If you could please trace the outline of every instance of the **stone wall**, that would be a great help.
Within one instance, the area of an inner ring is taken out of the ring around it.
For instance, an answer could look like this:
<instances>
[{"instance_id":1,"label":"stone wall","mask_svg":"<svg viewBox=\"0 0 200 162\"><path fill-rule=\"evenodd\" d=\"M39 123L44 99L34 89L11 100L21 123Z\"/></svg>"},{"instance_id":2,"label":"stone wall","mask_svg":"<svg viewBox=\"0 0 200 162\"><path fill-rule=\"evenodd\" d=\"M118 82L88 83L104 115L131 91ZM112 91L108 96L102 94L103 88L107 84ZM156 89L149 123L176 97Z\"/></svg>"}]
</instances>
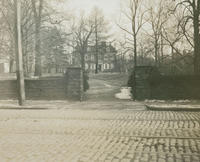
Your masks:
<instances>
[{"instance_id":1,"label":"stone wall","mask_svg":"<svg viewBox=\"0 0 200 162\"><path fill-rule=\"evenodd\" d=\"M174 100L185 99L200 99L200 76L158 76L160 77L155 77L150 79L149 82L149 86L151 93L151 99L166 99L164 100L170 99Z\"/></svg>"},{"instance_id":2,"label":"stone wall","mask_svg":"<svg viewBox=\"0 0 200 162\"><path fill-rule=\"evenodd\" d=\"M68 69L66 74L67 76L67 80L68 84L67 89L67 97L71 99L75 99L82 100L83 98L83 73L81 69L82 68L77 68L76 67Z\"/></svg>"},{"instance_id":3,"label":"stone wall","mask_svg":"<svg viewBox=\"0 0 200 162\"><path fill-rule=\"evenodd\" d=\"M33 100L62 100L69 99L82 100L83 92L83 87L82 80L83 80L81 68L68 68L66 74L62 77L51 77L36 79L26 79L25 81L25 85L26 99ZM1 80L0 83L0 98L1 100L12 99L17 99L18 94L17 93L17 84L16 80Z\"/></svg>"},{"instance_id":4,"label":"stone wall","mask_svg":"<svg viewBox=\"0 0 200 162\"><path fill-rule=\"evenodd\" d=\"M135 85L131 86L133 87L133 93L136 93L136 99L140 100L149 99L169 100L190 99L200 99L200 76L165 76L161 75L155 67L147 66L142 66L140 67L136 67L135 74Z\"/></svg>"},{"instance_id":5,"label":"stone wall","mask_svg":"<svg viewBox=\"0 0 200 162\"><path fill-rule=\"evenodd\" d=\"M67 97L67 79L66 81L65 77L58 77L56 78L45 78L37 80L25 80L25 91L26 97L27 99L31 99L40 100L38 99L47 100L53 100L66 99Z\"/></svg>"},{"instance_id":6,"label":"stone wall","mask_svg":"<svg viewBox=\"0 0 200 162\"><path fill-rule=\"evenodd\" d=\"M17 85L16 80L1 80L0 83L0 98L1 100L12 99L17 99Z\"/></svg>"},{"instance_id":7,"label":"stone wall","mask_svg":"<svg viewBox=\"0 0 200 162\"><path fill-rule=\"evenodd\" d=\"M158 73L156 68L149 66L137 66L135 69L135 71L133 71L132 76L133 77L131 82L132 86L131 86L133 90L132 91L134 97L135 95L136 99L141 100L151 98L151 91L149 81L150 76L157 76ZM135 77L134 75L135 72Z\"/></svg>"}]
</instances>

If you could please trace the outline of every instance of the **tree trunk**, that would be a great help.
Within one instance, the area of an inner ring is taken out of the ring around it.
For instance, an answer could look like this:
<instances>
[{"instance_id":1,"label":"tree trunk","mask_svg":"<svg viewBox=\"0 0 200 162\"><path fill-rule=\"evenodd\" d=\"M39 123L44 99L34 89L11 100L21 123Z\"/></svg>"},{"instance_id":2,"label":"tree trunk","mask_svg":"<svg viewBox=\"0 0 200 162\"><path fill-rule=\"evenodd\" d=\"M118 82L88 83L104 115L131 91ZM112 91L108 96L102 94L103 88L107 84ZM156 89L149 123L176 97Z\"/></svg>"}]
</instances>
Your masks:
<instances>
[{"instance_id":1,"label":"tree trunk","mask_svg":"<svg viewBox=\"0 0 200 162\"><path fill-rule=\"evenodd\" d=\"M23 44L24 48L23 46L24 52L23 51L24 56L24 63L23 61L24 65L24 72L25 76L30 76L29 65L29 61L28 46L28 30L26 26L24 29L25 31L23 37L24 35L24 40Z\"/></svg>"},{"instance_id":2,"label":"tree trunk","mask_svg":"<svg viewBox=\"0 0 200 162\"><path fill-rule=\"evenodd\" d=\"M37 76L41 76L42 74L41 55L40 51L41 52L40 48L41 48L40 32L40 22L36 22L38 23L35 28L36 33L35 34L35 42L36 40L35 45L35 71L34 75Z\"/></svg>"},{"instance_id":3,"label":"tree trunk","mask_svg":"<svg viewBox=\"0 0 200 162\"><path fill-rule=\"evenodd\" d=\"M162 30L161 32L161 49L160 47L161 51L160 50L161 54L161 67L163 65L164 61L164 46L163 41Z\"/></svg>"},{"instance_id":4,"label":"tree trunk","mask_svg":"<svg viewBox=\"0 0 200 162\"><path fill-rule=\"evenodd\" d=\"M134 34L134 67L138 66L137 65L137 36L138 35Z\"/></svg>"},{"instance_id":5,"label":"tree trunk","mask_svg":"<svg viewBox=\"0 0 200 162\"><path fill-rule=\"evenodd\" d=\"M171 56L172 54L171 59L172 57L171 62L172 60L171 69L171 74L175 74L175 65L174 61L175 59L174 54L174 50L172 46L171 48Z\"/></svg>"},{"instance_id":6,"label":"tree trunk","mask_svg":"<svg viewBox=\"0 0 200 162\"><path fill-rule=\"evenodd\" d=\"M196 75L200 75L200 41L199 26L199 10L198 12L195 8L194 10L194 17L193 21L194 31L194 74Z\"/></svg>"},{"instance_id":7,"label":"tree trunk","mask_svg":"<svg viewBox=\"0 0 200 162\"><path fill-rule=\"evenodd\" d=\"M36 2L33 0L31 0L32 4L33 11L34 13L35 29L35 71L34 75L37 76L41 76L42 74L42 69L41 52L41 42L40 33L41 25L41 21L43 6L43 0L39 0L39 4L38 11L37 13Z\"/></svg>"},{"instance_id":8,"label":"tree trunk","mask_svg":"<svg viewBox=\"0 0 200 162\"><path fill-rule=\"evenodd\" d=\"M81 67L83 71L84 73L85 71L85 52L81 52Z\"/></svg>"},{"instance_id":9,"label":"tree trunk","mask_svg":"<svg viewBox=\"0 0 200 162\"><path fill-rule=\"evenodd\" d=\"M155 66L158 67L158 46L157 39L155 39L155 48L154 46L155 50Z\"/></svg>"},{"instance_id":10,"label":"tree trunk","mask_svg":"<svg viewBox=\"0 0 200 162\"><path fill-rule=\"evenodd\" d=\"M135 101L137 99L136 84L136 76L135 71L137 64L137 36L135 32L135 28L134 31L134 70L133 79L134 77L133 85L134 83L133 92L134 90L133 97Z\"/></svg>"}]
</instances>

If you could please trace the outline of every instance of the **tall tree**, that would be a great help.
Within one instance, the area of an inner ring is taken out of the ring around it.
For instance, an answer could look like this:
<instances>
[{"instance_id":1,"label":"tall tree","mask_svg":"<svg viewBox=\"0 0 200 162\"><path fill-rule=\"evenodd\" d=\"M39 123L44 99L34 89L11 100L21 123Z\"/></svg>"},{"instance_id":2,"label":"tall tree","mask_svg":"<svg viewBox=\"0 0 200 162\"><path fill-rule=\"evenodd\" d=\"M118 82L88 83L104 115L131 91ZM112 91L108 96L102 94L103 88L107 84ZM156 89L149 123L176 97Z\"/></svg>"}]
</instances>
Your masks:
<instances>
[{"instance_id":1,"label":"tall tree","mask_svg":"<svg viewBox=\"0 0 200 162\"><path fill-rule=\"evenodd\" d=\"M180 21L182 18L182 16L175 14L173 14L168 20L167 24L166 22L162 29L162 38L163 38L165 42L165 46L169 48L167 49L171 49L169 55L171 59L170 60L167 56L164 64L163 64L165 67L170 69L170 73L173 74L175 74L186 70L185 68L181 69L178 64L180 62L185 62L183 63L187 66L191 66L192 65L190 61L189 62L188 57L192 57L190 55L192 54L188 53L187 56L187 58L183 51L191 51L191 49L190 45L186 39L185 38L183 33L180 29L179 25ZM187 68L188 70L188 67Z\"/></svg>"},{"instance_id":2,"label":"tall tree","mask_svg":"<svg viewBox=\"0 0 200 162\"><path fill-rule=\"evenodd\" d=\"M32 5L30 0L23 0L22 3L22 40L23 49L22 47L23 53L23 57L24 73L25 77L28 77L32 75L34 71L34 61L35 47L33 41L34 43L35 37L35 30L34 21L34 17L32 9Z\"/></svg>"},{"instance_id":3,"label":"tall tree","mask_svg":"<svg viewBox=\"0 0 200 162\"><path fill-rule=\"evenodd\" d=\"M41 26L42 14L44 2L44 0L31 0L33 12L34 13L35 29L35 76L41 76L42 74L42 70L41 49L41 39L40 34Z\"/></svg>"},{"instance_id":4,"label":"tall tree","mask_svg":"<svg viewBox=\"0 0 200 162\"><path fill-rule=\"evenodd\" d=\"M44 60L43 63L44 68L47 69L48 73L52 72L51 71L51 69L55 68L56 72L56 73L64 71L68 64L68 54L65 50L66 33L56 27L48 27L48 28L43 30L42 33L43 40L42 47L43 50L42 51Z\"/></svg>"},{"instance_id":5,"label":"tall tree","mask_svg":"<svg viewBox=\"0 0 200 162\"><path fill-rule=\"evenodd\" d=\"M95 63L96 65L95 72L97 75L98 71L99 66L98 68L99 62L98 64L99 60L98 62L99 56L99 50L98 50L100 42L103 41L107 41L105 40L109 37L108 32L108 25L109 25L104 16L103 12L98 7L94 7L91 13L91 18L89 18L93 21L94 27L94 34L95 50Z\"/></svg>"},{"instance_id":6,"label":"tall tree","mask_svg":"<svg viewBox=\"0 0 200 162\"><path fill-rule=\"evenodd\" d=\"M181 9L183 17L179 24L183 31L183 33L187 40L193 48L194 54L194 62L193 60L194 68L194 72L196 75L200 75L200 45L199 47L200 41L200 33L199 29L200 25L199 20L200 22L200 1L198 0L174 0L176 4L176 5L173 11L175 12L179 9L177 8ZM190 35L190 33L188 31L187 27L192 25L193 31L193 35ZM192 38L192 42L191 43L190 38Z\"/></svg>"},{"instance_id":7,"label":"tall tree","mask_svg":"<svg viewBox=\"0 0 200 162\"><path fill-rule=\"evenodd\" d=\"M81 66L84 72L85 70L85 56L87 52L88 48L89 40L90 39L92 34L94 30L94 26L92 22L88 19L84 17L84 14L80 19L78 23L77 22L77 26L76 24L73 29L74 33L74 39L76 43L75 45L75 49L80 55Z\"/></svg>"},{"instance_id":8,"label":"tall tree","mask_svg":"<svg viewBox=\"0 0 200 162\"><path fill-rule=\"evenodd\" d=\"M163 0L159 0L161 1L156 5L157 4L152 4L151 8L149 10L149 16L148 21L151 26L152 30L151 33L147 32L147 34L153 41L154 48L155 64L156 66L160 66L161 61L159 48L160 49L164 47L162 47L163 45L162 30L163 26L167 20L167 9L164 8L167 7L167 3L166 5ZM163 52L162 50L161 52Z\"/></svg>"},{"instance_id":9,"label":"tall tree","mask_svg":"<svg viewBox=\"0 0 200 162\"><path fill-rule=\"evenodd\" d=\"M14 30L15 24L15 13L14 15L15 8L14 4L12 0L3 0L1 1L0 2L0 6L1 24L1 28L0 33L1 41L0 45L1 49L1 55L7 56L9 57L10 67L9 71L12 72L13 72L14 66L15 56L15 52L14 48L15 44L15 34Z\"/></svg>"},{"instance_id":10,"label":"tall tree","mask_svg":"<svg viewBox=\"0 0 200 162\"><path fill-rule=\"evenodd\" d=\"M126 7L122 12L125 17L129 22L131 26L131 31L121 25L118 25L122 30L131 35L133 39L134 51L134 66L137 66L137 37L140 30L144 24L145 23L144 18L144 14L145 16L146 11L142 11L142 0L127 0L126 3Z\"/></svg>"}]
</instances>

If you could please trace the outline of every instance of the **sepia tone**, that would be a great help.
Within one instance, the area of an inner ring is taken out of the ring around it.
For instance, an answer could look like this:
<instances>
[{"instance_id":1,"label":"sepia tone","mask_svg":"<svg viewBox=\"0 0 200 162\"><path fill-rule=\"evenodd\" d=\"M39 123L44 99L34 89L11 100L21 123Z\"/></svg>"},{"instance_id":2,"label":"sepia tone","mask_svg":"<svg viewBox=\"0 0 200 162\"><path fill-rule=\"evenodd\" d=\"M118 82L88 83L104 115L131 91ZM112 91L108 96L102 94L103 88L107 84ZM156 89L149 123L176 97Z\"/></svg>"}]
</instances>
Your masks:
<instances>
[{"instance_id":1,"label":"sepia tone","mask_svg":"<svg viewBox=\"0 0 200 162\"><path fill-rule=\"evenodd\" d=\"M200 30L200 0L81 0L0 0L0 7L0 154L0 161L35 162L165 162L200 162Z\"/></svg>"}]
</instances>

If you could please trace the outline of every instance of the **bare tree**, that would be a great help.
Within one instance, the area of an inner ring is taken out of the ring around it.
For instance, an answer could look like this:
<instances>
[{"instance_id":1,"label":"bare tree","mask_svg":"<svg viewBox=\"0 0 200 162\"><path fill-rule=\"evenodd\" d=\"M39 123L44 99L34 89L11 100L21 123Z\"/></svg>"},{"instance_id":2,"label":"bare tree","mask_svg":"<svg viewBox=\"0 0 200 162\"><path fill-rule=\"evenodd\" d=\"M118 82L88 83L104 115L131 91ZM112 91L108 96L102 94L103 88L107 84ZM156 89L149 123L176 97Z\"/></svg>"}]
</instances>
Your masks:
<instances>
[{"instance_id":1,"label":"bare tree","mask_svg":"<svg viewBox=\"0 0 200 162\"><path fill-rule=\"evenodd\" d=\"M125 41L121 42L123 41L119 41L119 46L117 58L119 69L120 73L125 72L125 73L128 72L127 57L127 55L130 51L129 47L128 49L126 45L126 39Z\"/></svg>"},{"instance_id":2,"label":"bare tree","mask_svg":"<svg viewBox=\"0 0 200 162\"><path fill-rule=\"evenodd\" d=\"M179 0L175 1L176 5L173 11L174 12L175 12L179 9L177 8L181 9L182 13L182 19L179 23L185 37L189 43L192 47L194 51L194 62L193 60L194 68L194 72L196 75L200 75L200 45L199 47L200 41L200 35L199 31L200 23L199 24L200 18L200 1L198 0ZM194 35L190 35L187 28L189 25L189 29L192 24L193 34ZM190 41L192 38L192 42Z\"/></svg>"},{"instance_id":3,"label":"bare tree","mask_svg":"<svg viewBox=\"0 0 200 162\"><path fill-rule=\"evenodd\" d=\"M24 71L25 75L29 74L31 69L28 67L32 66L33 58L34 57L33 53L34 51L32 47L34 46L34 40L33 36L35 32L33 28L34 27L33 14L32 8L30 0L21 0L21 21L22 41L23 59L24 65ZM10 65L10 72L12 72L14 68L13 67L15 59L14 50L14 43L15 39L14 28L14 20L15 14L13 13L14 9L14 1L10 0L6 1L7 0L3 0L2 2L1 0L0 11L1 9L2 18L4 23L4 27L1 29L5 31L3 32L2 30L1 35L6 35L7 39L3 42L7 44L7 55L9 55Z\"/></svg>"},{"instance_id":4,"label":"bare tree","mask_svg":"<svg viewBox=\"0 0 200 162\"><path fill-rule=\"evenodd\" d=\"M167 13L165 9L166 5L165 5L163 0L160 0L158 6L151 7L149 10L149 16L148 21L151 26L152 30L152 32L150 33L147 32L147 35L151 37L151 39L153 39L154 48L155 58L155 64L156 66L160 66L160 57L159 49L164 47L160 47L163 46L162 37L162 29L164 24L167 20Z\"/></svg>"},{"instance_id":5,"label":"bare tree","mask_svg":"<svg viewBox=\"0 0 200 162\"><path fill-rule=\"evenodd\" d=\"M33 43L35 39L35 31L34 20L34 16L33 14L31 1L27 0L23 0L22 3L22 19L21 17L22 25L22 41L23 49L22 47L23 53L24 73L25 77L27 77L31 76L34 71L34 64L35 44Z\"/></svg>"},{"instance_id":6,"label":"bare tree","mask_svg":"<svg viewBox=\"0 0 200 162\"><path fill-rule=\"evenodd\" d=\"M163 24L161 29L160 43L162 49L164 45L167 49L171 48L171 53L165 53L170 50L165 50L161 49L162 59L162 64L165 69L171 69L170 73L176 74L174 73L182 73L184 74L189 72L190 73L192 72L192 68L193 64L191 61L192 57L193 58L192 54L193 48L192 22L191 21L187 23L187 26L185 23L185 17L188 13L188 11L182 6L176 2L173 3L173 0L172 1L168 1L168 2L163 10L169 11L163 15L167 16L166 17L166 19ZM162 52L164 52L166 56L165 55L164 57ZM176 8L179 7L179 10Z\"/></svg>"},{"instance_id":7,"label":"bare tree","mask_svg":"<svg viewBox=\"0 0 200 162\"><path fill-rule=\"evenodd\" d=\"M131 31L121 25L118 25L122 30L129 34L133 37L134 53L134 66L137 66L137 37L140 30L144 24L145 23L144 18L144 14L145 16L146 11L142 11L142 1L140 0L128 0L126 5L126 9L122 11L123 15L127 18L130 24L131 22Z\"/></svg>"},{"instance_id":8,"label":"bare tree","mask_svg":"<svg viewBox=\"0 0 200 162\"><path fill-rule=\"evenodd\" d=\"M89 40L94 30L94 26L92 22L83 16L82 16L76 26L73 27L75 44L75 50L80 54L81 62L81 66L83 70L84 72L85 70L85 56L87 52L88 48Z\"/></svg>"},{"instance_id":9,"label":"bare tree","mask_svg":"<svg viewBox=\"0 0 200 162\"><path fill-rule=\"evenodd\" d=\"M14 68L13 67L15 59L15 52L14 48L15 44L15 35L14 30L15 22L14 20L15 16L14 11L15 7L13 1L9 0L4 0L0 1L0 6L1 24L1 28L0 32L1 40L0 47L1 45L1 56L3 53L4 57L7 56L9 57L10 67L9 71L12 72Z\"/></svg>"},{"instance_id":10,"label":"bare tree","mask_svg":"<svg viewBox=\"0 0 200 162\"><path fill-rule=\"evenodd\" d=\"M50 2L54 2L55 0L50 1L40 0L21 0L21 21L22 41L23 61L24 69L24 73L26 77L30 75L34 72L38 75L42 73L41 57L45 50L41 49L41 45L40 45L43 41L41 34L41 31L45 28L49 26L55 26L59 24L59 28L61 28L60 23L64 21L53 8ZM10 61L10 73L16 68L13 67L15 60L14 44L15 40L14 27L14 16L15 18L14 9L14 0L0 0L0 18L2 23L1 24L2 28L0 30L0 37L1 41L0 46L2 47L0 53L6 55L4 58L8 58Z\"/></svg>"},{"instance_id":11,"label":"bare tree","mask_svg":"<svg viewBox=\"0 0 200 162\"><path fill-rule=\"evenodd\" d=\"M187 59L183 54L183 52L185 49L183 45L186 44L186 46L188 50L188 45L185 39L184 40L184 35L178 29L178 24L176 22L180 21L175 19L177 19L175 15L173 15L173 24L166 25L163 27L162 34L162 38L163 38L165 42L165 46L171 48L171 58L166 64L169 66L171 66L171 73L174 73L176 68L178 68L180 72L180 66L179 68L177 64L179 61L183 61L186 62L184 63L189 65L190 63ZM181 43L181 47L180 45ZM178 57L178 61L177 59Z\"/></svg>"},{"instance_id":12,"label":"bare tree","mask_svg":"<svg viewBox=\"0 0 200 162\"><path fill-rule=\"evenodd\" d=\"M43 29L41 34L43 39L42 40L42 51L44 60L43 61L43 69L47 69L46 70L49 74L54 67L56 73L64 72L68 64L68 54L66 50L65 50L67 35L66 33L57 27L55 26L51 27L46 28L48 29Z\"/></svg>"},{"instance_id":13,"label":"bare tree","mask_svg":"<svg viewBox=\"0 0 200 162\"><path fill-rule=\"evenodd\" d=\"M95 71L96 75L98 72L98 62L99 54L98 47L99 49L99 44L101 41L105 41L109 36L108 35L108 25L109 25L107 21L106 21L102 11L99 8L95 7L94 7L91 13L90 19L94 22L92 22L94 25L94 33L95 49L95 62L96 66Z\"/></svg>"},{"instance_id":14,"label":"bare tree","mask_svg":"<svg viewBox=\"0 0 200 162\"><path fill-rule=\"evenodd\" d=\"M40 76L42 75L42 71L41 54L41 41L40 34L41 26L42 14L44 2L44 0L39 0L37 4L37 1L35 0L31 0L33 12L34 13L35 29L35 76Z\"/></svg>"}]
</instances>

